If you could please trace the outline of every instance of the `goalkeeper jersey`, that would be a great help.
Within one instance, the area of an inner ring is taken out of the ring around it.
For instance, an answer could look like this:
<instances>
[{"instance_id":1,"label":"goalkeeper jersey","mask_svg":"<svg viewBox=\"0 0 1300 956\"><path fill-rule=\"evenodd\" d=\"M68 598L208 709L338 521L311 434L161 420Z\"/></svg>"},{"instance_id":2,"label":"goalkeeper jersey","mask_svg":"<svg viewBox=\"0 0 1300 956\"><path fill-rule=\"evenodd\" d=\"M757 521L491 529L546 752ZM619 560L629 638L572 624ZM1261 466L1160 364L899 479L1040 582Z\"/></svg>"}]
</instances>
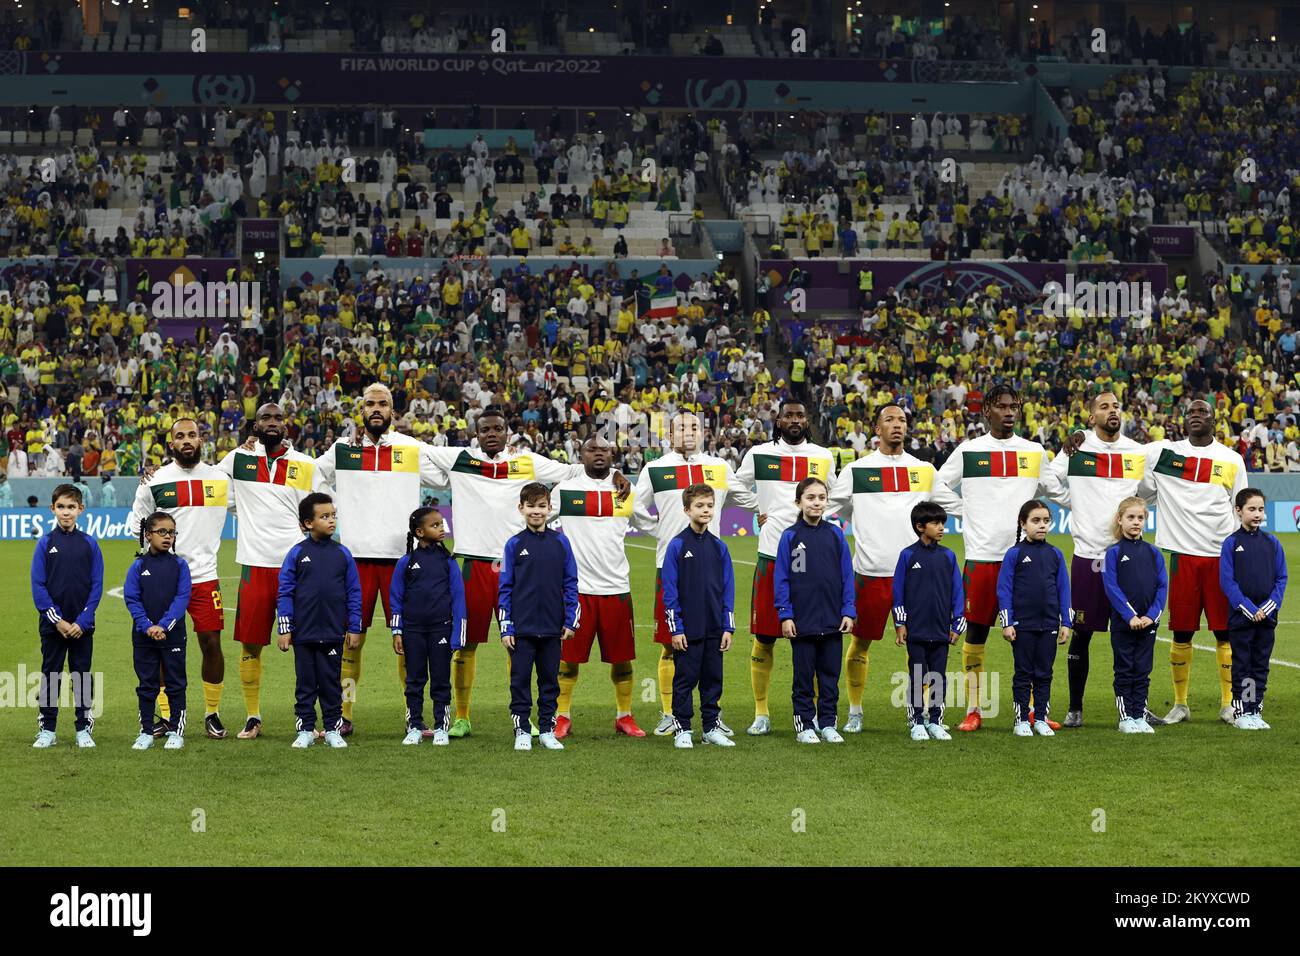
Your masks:
<instances>
[{"instance_id":1,"label":"goalkeeper jersey","mask_svg":"<svg viewBox=\"0 0 1300 956\"><path fill-rule=\"evenodd\" d=\"M960 443L938 471L938 479L955 492L959 486L963 504L962 533L966 561L999 562L1015 542L1017 527L1016 517L1022 504L1036 496L1039 487L1041 470L1046 465L1046 454L1042 445L1014 434L1006 439L998 439L987 433Z\"/></svg>"},{"instance_id":2,"label":"goalkeeper jersey","mask_svg":"<svg viewBox=\"0 0 1300 956\"><path fill-rule=\"evenodd\" d=\"M635 510L638 530L654 529L656 536L656 569L662 568L668 544L690 524L682 502L682 491L693 483L707 484L715 490L714 512L708 531L721 538L722 507L727 503L753 511L758 496L740 483L728 463L719 457L701 453L684 455L676 451L671 451L643 467L638 477L635 492ZM651 515L651 504L656 509L657 519Z\"/></svg>"},{"instance_id":3,"label":"goalkeeper jersey","mask_svg":"<svg viewBox=\"0 0 1300 956\"><path fill-rule=\"evenodd\" d=\"M780 439L752 447L745 455L737 472L737 479L742 486L753 489L757 497L756 507L759 513L768 515L760 530L758 556L774 560L782 534L792 525L799 514L795 499L795 492L799 482L808 477L818 477L830 488L836 473L834 456L827 448L805 441L793 446ZM825 513L828 517L835 510L832 502Z\"/></svg>"},{"instance_id":4,"label":"goalkeeper jersey","mask_svg":"<svg viewBox=\"0 0 1300 956\"><path fill-rule=\"evenodd\" d=\"M1156 547L1181 554L1218 558L1222 542L1236 530L1234 503L1236 493L1248 486L1245 463L1239 454L1216 440L1205 446L1196 446L1185 439L1176 442L1160 441L1146 445L1145 475L1142 480L1142 492L1155 494L1157 508Z\"/></svg>"},{"instance_id":5,"label":"goalkeeper jersey","mask_svg":"<svg viewBox=\"0 0 1300 956\"><path fill-rule=\"evenodd\" d=\"M128 530L137 537L143 522L154 511L164 511L173 517L178 531L173 550L187 563L193 583L209 582L218 579L217 559L228 511L233 503L226 473L211 465L201 462L187 470L174 461L159 467L148 481L138 487L128 522Z\"/></svg>"},{"instance_id":6,"label":"goalkeeper jersey","mask_svg":"<svg viewBox=\"0 0 1300 956\"><path fill-rule=\"evenodd\" d=\"M1105 442L1089 429L1080 448L1072 455L1058 454L1043 470L1042 487L1045 494L1057 503L1070 509L1071 534L1074 540L1073 555L1092 560L1100 560L1115 542L1110 530L1119 501L1136 494L1146 470L1146 455L1144 446L1122 435L1113 442Z\"/></svg>"},{"instance_id":7,"label":"goalkeeper jersey","mask_svg":"<svg viewBox=\"0 0 1300 956\"><path fill-rule=\"evenodd\" d=\"M585 471L580 477L567 478L556 485L551 496L552 521L570 542L577 566L579 593L589 595L616 595L630 593L630 566L627 558L624 541L630 525L635 524L643 530L649 530L654 524L646 525L634 514L634 501L631 494L621 502L615 497L613 481L608 477L599 480L586 475Z\"/></svg>"},{"instance_id":8,"label":"goalkeeper jersey","mask_svg":"<svg viewBox=\"0 0 1300 956\"><path fill-rule=\"evenodd\" d=\"M842 518L850 518L854 543L853 566L856 574L887 578L893 575L901 552L917 542L917 536L911 526L911 511L916 504L933 499L951 515L961 515L962 501L954 492L936 478L934 466L906 452L893 457L878 450L853 462L838 475L832 489L832 500Z\"/></svg>"},{"instance_id":9,"label":"goalkeeper jersey","mask_svg":"<svg viewBox=\"0 0 1300 956\"><path fill-rule=\"evenodd\" d=\"M239 448L231 451L215 466L231 480L230 486L238 516L236 558L240 565L280 569L289 550L303 539L298 513L300 502L311 492L321 490L317 461L294 449L286 440L283 453L269 460L265 448L259 441L252 452Z\"/></svg>"},{"instance_id":10,"label":"goalkeeper jersey","mask_svg":"<svg viewBox=\"0 0 1300 956\"><path fill-rule=\"evenodd\" d=\"M452 530L456 555L487 561L501 561L506 542L526 526L518 509L520 489L527 483L535 481L550 485L585 473L582 464L564 464L532 452L511 455L505 450L490 458L476 448L424 446L424 455L439 476L435 484L452 491L453 525Z\"/></svg>"}]
</instances>

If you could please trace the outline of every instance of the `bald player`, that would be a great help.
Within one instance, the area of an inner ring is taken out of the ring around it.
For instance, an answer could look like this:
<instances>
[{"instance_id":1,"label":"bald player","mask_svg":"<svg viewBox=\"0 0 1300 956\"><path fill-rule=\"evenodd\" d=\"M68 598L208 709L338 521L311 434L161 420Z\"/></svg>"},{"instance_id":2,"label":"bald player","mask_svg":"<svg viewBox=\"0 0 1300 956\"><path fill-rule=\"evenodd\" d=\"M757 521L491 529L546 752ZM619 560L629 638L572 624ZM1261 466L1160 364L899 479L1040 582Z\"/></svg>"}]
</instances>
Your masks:
<instances>
[{"instance_id":1,"label":"bald player","mask_svg":"<svg viewBox=\"0 0 1300 956\"><path fill-rule=\"evenodd\" d=\"M742 485L725 459L701 452L704 434L700 420L694 413L681 412L672 419L669 426L670 451L644 466L638 477L635 496L635 512L639 528L653 527L656 538L655 641L662 647L658 668L658 683L661 700L661 718L654 730L655 735L664 736L673 733L676 725L672 715L672 687L675 670L672 645L664 611L661 572L668 544L689 525L689 520L682 506L681 492L693 484L708 484L715 491L715 506L709 531L720 537L723 503L753 511L758 497ZM716 726L728 737L735 733L719 719Z\"/></svg>"}]
</instances>

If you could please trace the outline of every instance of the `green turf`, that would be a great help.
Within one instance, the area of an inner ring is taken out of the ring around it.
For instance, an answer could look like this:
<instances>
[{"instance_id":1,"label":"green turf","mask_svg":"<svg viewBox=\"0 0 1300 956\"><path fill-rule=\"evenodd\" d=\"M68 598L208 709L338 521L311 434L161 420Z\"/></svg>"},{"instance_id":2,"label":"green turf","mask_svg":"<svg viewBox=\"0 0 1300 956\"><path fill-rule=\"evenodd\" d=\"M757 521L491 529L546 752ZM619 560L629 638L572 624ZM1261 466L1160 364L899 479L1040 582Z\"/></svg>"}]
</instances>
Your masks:
<instances>
[{"instance_id":1,"label":"green turf","mask_svg":"<svg viewBox=\"0 0 1300 956\"><path fill-rule=\"evenodd\" d=\"M96 726L97 750L80 752L72 746L71 713L62 714L56 751L30 750L36 715L30 708L0 707L0 843L7 863L35 865L716 864L1221 865L1293 863L1300 853L1300 830L1290 824L1300 783L1300 671L1275 662L1267 694L1271 733L1245 733L1219 723L1215 656L1197 650L1192 671L1192 722L1140 738L1116 732L1107 637L1094 637L1085 728L1048 739L1017 739L1010 732L1011 654L996 630L991 637L987 668L1000 679L999 714L978 734L922 744L908 740L901 711L891 706L891 675L905 668L904 651L888 641L873 649L866 704L867 731L841 745L800 746L792 740L789 647L779 644L772 688L773 736L753 739L743 733L752 716L746 629L727 658L724 716L737 731L738 747L675 752L669 738L616 739L607 667L587 664L574 699L574 732L564 753L512 751L504 651L495 639L480 652L472 736L447 748L400 746L404 707L387 629L377 627L366 650L351 748L292 751L293 661L272 648L266 652L263 738L249 743L232 738L244 715L228 612L223 714L232 739L208 741L194 717L184 752L132 752L137 723L128 618L120 598L106 595L98 619L95 666L104 672L104 712ZM0 671L39 667L38 640L27 584L31 545L0 543L0 598L12 625L0 633ZM629 545L638 615L637 720L648 729L658 716L651 620L653 551L643 539ZM1284 608L1275 659L1300 663L1300 614L1293 597ZM1158 644L1150 704L1160 714L1171 703L1167 644ZM126 541L105 543L107 588L120 586L133 549ZM227 606L237 600L233 542L225 543L220 561ZM190 641L190 715L202 712L197 647ZM748 621L750 566L738 562L737 620ZM1058 718L1065 709L1064 651L1058 654L1054 692ZM729 539L736 562L754 561L755 538ZM1290 558L1300 550L1300 536L1282 536ZM960 670L958 648L948 669Z\"/></svg>"}]
</instances>

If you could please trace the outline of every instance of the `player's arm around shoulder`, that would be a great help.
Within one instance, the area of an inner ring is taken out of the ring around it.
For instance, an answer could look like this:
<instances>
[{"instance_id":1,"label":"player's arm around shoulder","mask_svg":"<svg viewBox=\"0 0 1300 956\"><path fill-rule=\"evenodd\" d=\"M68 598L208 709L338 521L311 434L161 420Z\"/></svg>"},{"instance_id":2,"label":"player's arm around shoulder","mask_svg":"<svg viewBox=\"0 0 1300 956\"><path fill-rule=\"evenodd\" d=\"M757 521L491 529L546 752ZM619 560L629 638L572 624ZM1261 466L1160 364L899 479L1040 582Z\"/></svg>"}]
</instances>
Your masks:
<instances>
[{"instance_id":1,"label":"player's arm around shoulder","mask_svg":"<svg viewBox=\"0 0 1300 956\"><path fill-rule=\"evenodd\" d=\"M360 645L362 594L359 573L354 557L346 546L338 544L345 559L344 572L348 620L347 645L350 649L354 649Z\"/></svg>"}]
</instances>

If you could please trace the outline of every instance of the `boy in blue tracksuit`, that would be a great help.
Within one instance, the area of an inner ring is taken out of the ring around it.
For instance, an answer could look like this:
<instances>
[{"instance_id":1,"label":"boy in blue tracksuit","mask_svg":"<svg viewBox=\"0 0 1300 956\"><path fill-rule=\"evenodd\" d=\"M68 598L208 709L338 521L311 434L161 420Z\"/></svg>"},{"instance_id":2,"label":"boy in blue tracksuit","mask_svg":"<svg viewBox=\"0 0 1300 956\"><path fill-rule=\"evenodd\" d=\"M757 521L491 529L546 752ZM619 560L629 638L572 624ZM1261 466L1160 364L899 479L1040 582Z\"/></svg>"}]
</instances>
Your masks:
<instances>
[{"instance_id":1,"label":"boy in blue tracksuit","mask_svg":"<svg viewBox=\"0 0 1300 956\"><path fill-rule=\"evenodd\" d=\"M72 484L61 484L54 489L51 506L57 526L37 540L30 572L32 596L36 607L42 654L42 672L38 718L38 732L33 748L42 749L54 746L62 675L66 659L73 684L76 743L78 747L93 747L92 680L91 664L96 611L102 595L103 557L97 542L76 527L76 520L85 509L81 492Z\"/></svg>"},{"instance_id":2,"label":"boy in blue tracksuit","mask_svg":"<svg viewBox=\"0 0 1300 956\"><path fill-rule=\"evenodd\" d=\"M1241 527L1224 541L1220 556L1220 581L1229 604L1229 633L1232 650L1232 674L1234 726L1246 730L1266 730L1271 728L1262 718L1262 708L1280 609L1288 578L1284 551L1277 537L1260 529L1265 519L1266 498L1260 489L1245 488L1236 495L1235 506Z\"/></svg>"},{"instance_id":3,"label":"boy in blue tracksuit","mask_svg":"<svg viewBox=\"0 0 1300 956\"><path fill-rule=\"evenodd\" d=\"M856 614L852 553L840 527L821 520L828 503L827 485L816 477L805 478L796 487L796 502L801 515L780 538L774 568L774 597L783 636L791 640L793 671L792 701L796 738L799 743L844 742L837 730L838 683L840 674L844 634L852 630ZM817 697L814 705L814 679Z\"/></svg>"},{"instance_id":4,"label":"boy in blue tracksuit","mask_svg":"<svg viewBox=\"0 0 1300 956\"><path fill-rule=\"evenodd\" d=\"M1073 614L1067 565L1063 553L1045 539L1052 520L1050 511L1044 501L1032 500L1022 504L1018 519L1017 540L1002 559L997 588L1000 611L999 621L1005 639L1012 643L1014 666L1013 689L1014 715L1013 733L1018 736L1055 736L1049 718L1051 683L1057 644L1069 640ZM1038 720L1030 725L1031 698Z\"/></svg>"},{"instance_id":5,"label":"boy in blue tracksuit","mask_svg":"<svg viewBox=\"0 0 1300 956\"><path fill-rule=\"evenodd\" d=\"M545 749L565 749L554 733L558 697L561 641L572 638L578 626L579 604L576 562L569 541L560 533L545 526L550 512L550 493L545 485L533 481L521 488L519 509L527 527L506 542L499 582L498 601L501 639L510 654L511 713L514 721L516 750L531 750L532 673L536 667L539 741Z\"/></svg>"},{"instance_id":6,"label":"boy in blue tracksuit","mask_svg":"<svg viewBox=\"0 0 1300 956\"><path fill-rule=\"evenodd\" d=\"M1147 505L1141 497L1129 497L1119 503L1112 525L1112 534L1118 542L1108 549L1103 558L1102 583L1111 606L1110 633L1114 664L1114 691L1120 718L1118 728L1123 733L1155 733L1145 718L1156 634L1168 593L1168 580L1164 560L1159 550L1141 537L1147 521Z\"/></svg>"},{"instance_id":7,"label":"boy in blue tracksuit","mask_svg":"<svg viewBox=\"0 0 1300 956\"><path fill-rule=\"evenodd\" d=\"M671 708L675 723L675 747L685 749L691 748L692 695L698 685L705 743L728 747L736 745L718 727L723 679L723 655L731 646L735 627L734 608L734 576L730 553L723 542L709 531L715 505L715 493L709 485L696 482L682 491L683 505L690 524L667 544L661 576L665 622L673 648L674 672Z\"/></svg>"},{"instance_id":8,"label":"boy in blue tracksuit","mask_svg":"<svg viewBox=\"0 0 1300 956\"><path fill-rule=\"evenodd\" d=\"M940 545L946 526L947 514L941 506L931 501L919 502L912 510L910 520L919 541L901 551L893 577L893 609L897 645L907 647L911 694L909 713L911 739L916 740L951 740L943 724L948 649L967 628L963 612L965 598L961 573L954 553Z\"/></svg>"},{"instance_id":9,"label":"boy in blue tracksuit","mask_svg":"<svg viewBox=\"0 0 1300 956\"><path fill-rule=\"evenodd\" d=\"M433 705L433 744L449 744L451 689L450 673L452 653L464 645L466 614L464 583L459 566L443 544L446 526L437 508L420 507L410 515L406 555L399 559L394 569L390 590L391 627L396 652L405 656L406 670L407 731L403 745L419 745L426 733L423 717L423 693L427 681Z\"/></svg>"},{"instance_id":10,"label":"boy in blue tracksuit","mask_svg":"<svg viewBox=\"0 0 1300 956\"><path fill-rule=\"evenodd\" d=\"M316 708L318 701L325 729L324 740L332 748L348 746L340 732L342 721L342 689L341 668L345 637L350 650L360 644L361 618L361 590L358 572L350 550L333 539L337 517L331 496L316 491L301 499L298 516L306 537L289 550L281 566L278 593L278 647L286 652L292 644L295 650L297 735L291 746L297 750L311 746L315 739Z\"/></svg>"},{"instance_id":11,"label":"boy in blue tracksuit","mask_svg":"<svg viewBox=\"0 0 1300 956\"><path fill-rule=\"evenodd\" d=\"M124 600L132 620L133 661L138 680L137 693L140 711L140 733L132 748L138 750L150 749L154 740L154 714L160 687L160 673L168 695L171 715L164 749L181 749L185 726L186 658L186 633L185 616L191 594L191 578L188 564L175 553L176 523L170 514L158 510L141 524L142 551L128 570L123 589Z\"/></svg>"}]
</instances>

